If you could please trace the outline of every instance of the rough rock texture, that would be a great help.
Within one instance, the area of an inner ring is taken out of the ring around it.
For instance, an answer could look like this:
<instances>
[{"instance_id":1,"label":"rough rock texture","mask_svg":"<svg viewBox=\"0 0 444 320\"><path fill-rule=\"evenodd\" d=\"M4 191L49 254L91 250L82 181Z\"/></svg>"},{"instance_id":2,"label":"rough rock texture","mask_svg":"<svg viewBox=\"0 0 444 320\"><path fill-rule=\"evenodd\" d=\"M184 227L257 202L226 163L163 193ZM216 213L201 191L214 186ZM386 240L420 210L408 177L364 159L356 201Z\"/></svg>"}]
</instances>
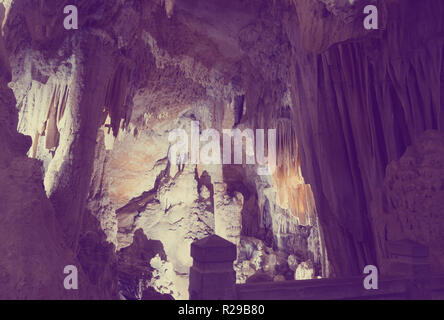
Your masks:
<instances>
[{"instance_id":1,"label":"rough rock texture","mask_svg":"<svg viewBox=\"0 0 444 320\"><path fill-rule=\"evenodd\" d=\"M368 34L363 40L334 44L318 54L294 52L292 62L292 99L295 103L297 137L301 150L302 174L312 187L329 260L331 273L340 276L360 273L365 264L380 262L386 247L381 225L373 225L372 221L384 215L382 193L386 168L391 161L398 160L415 138L428 129L442 130L443 57L442 16L444 8L443 3L438 1L388 1L379 3L381 28L373 32L361 31ZM317 30L318 24L308 25L302 35L296 32L297 24L291 15L287 21L289 37L294 47L301 48L301 42L315 40L305 47L316 53L324 47L321 39L332 41L331 33L312 34ZM347 28L356 28L350 24ZM298 1L296 5L305 3Z\"/></svg>"},{"instance_id":2,"label":"rough rock texture","mask_svg":"<svg viewBox=\"0 0 444 320\"><path fill-rule=\"evenodd\" d=\"M5 58L4 39L0 35L0 50L1 54L0 65L0 127L2 137L0 144L2 151L0 161L0 175L2 182L0 186L0 238L1 242L0 249L1 258L0 267L0 299L86 299L111 297L109 292L102 296L97 287L90 284L79 266L79 285L81 289L77 291L68 291L63 287L64 267L68 265L80 265L74 253L65 242L52 204L46 196L43 184L43 172L42 163L38 160L26 157L26 151L31 147L31 139L20 134L16 131L18 122L16 103L13 92L7 85L11 78L9 63ZM4 6L0 3L0 21L3 21L5 10Z\"/></svg>"},{"instance_id":3,"label":"rough rock texture","mask_svg":"<svg viewBox=\"0 0 444 320\"><path fill-rule=\"evenodd\" d=\"M273 0L165 0L9 0L0 5L2 32L0 39L0 100L1 194L0 297L85 298L83 288L92 288L88 297L134 299L188 298L189 243L215 232L238 245L237 276L238 282L360 275L365 264L379 264L385 273L387 241L408 238L427 244L432 250L434 271L444 268L440 232L443 108L443 2L434 0ZM270 177L257 174L257 165L173 165L167 160L172 144L168 139L169 131L180 128L190 134L190 121L199 121L199 129L277 129L277 169ZM61 268L68 263L80 267L83 290L68 293L63 288ZM363 6L374 3L379 9L379 29L370 31L363 29ZM63 29L63 6L69 3L79 7L79 30Z\"/></svg>"},{"instance_id":4,"label":"rough rock texture","mask_svg":"<svg viewBox=\"0 0 444 320\"><path fill-rule=\"evenodd\" d=\"M144 299L153 300L173 299L168 295L163 295L154 290L150 284L155 273L152 272L156 269L152 261L161 261L166 259L161 242L153 240L148 240L141 229L135 232L133 241L131 245L119 251L118 256L119 259L118 266L119 288L121 296L128 300Z\"/></svg>"},{"instance_id":5,"label":"rough rock texture","mask_svg":"<svg viewBox=\"0 0 444 320\"><path fill-rule=\"evenodd\" d=\"M444 261L443 235L444 211L444 178L443 174L444 156L444 135L440 132L430 130L419 136L398 161L393 161L387 168L384 186L383 211L387 213L374 222L375 229L382 233L377 236L381 244L383 239L392 241L408 239L421 243L429 247L433 272L443 271ZM384 258L388 257L386 250ZM390 267L384 264L385 269Z\"/></svg>"},{"instance_id":6,"label":"rough rock texture","mask_svg":"<svg viewBox=\"0 0 444 320\"><path fill-rule=\"evenodd\" d=\"M294 279L297 280L302 280L313 279L314 277L314 272L313 267L310 262L305 262L305 261L298 265L298 266L295 271L294 275Z\"/></svg>"},{"instance_id":7,"label":"rough rock texture","mask_svg":"<svg viewBox=\"0 0 444 320\"><path fill-rule=\"evenodd\" d=\"M268 247L259 239L247 237L241 237L240 243L238 247L238 258L235 262L234 266L236 273L238 283L246 283L258 281L258 279L267 279L275 281L290 280L297 279L295 280L311 279L315 277L315 274L321 275L321 264L313 265L313 257L308 254L301 252L294 254L289 254L282 250L274 250ZM293 247L302 247L296 245Z\"/></svg>"}]
</instances>

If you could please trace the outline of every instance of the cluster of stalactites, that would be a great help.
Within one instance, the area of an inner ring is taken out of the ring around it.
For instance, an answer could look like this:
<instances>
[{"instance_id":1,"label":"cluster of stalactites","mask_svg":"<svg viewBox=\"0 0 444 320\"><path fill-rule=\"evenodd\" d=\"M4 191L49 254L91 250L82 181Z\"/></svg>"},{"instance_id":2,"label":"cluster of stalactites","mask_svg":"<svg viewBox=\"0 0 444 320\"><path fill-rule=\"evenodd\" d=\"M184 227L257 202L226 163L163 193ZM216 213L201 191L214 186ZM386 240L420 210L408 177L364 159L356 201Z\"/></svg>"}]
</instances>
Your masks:
<instances>
[{"instance_id":1,"label":"cluster of stalactites","mask_svg":"<svg viewBox=\"0 0 444 320\"><path fill-rule=\"evenodd\" d=\"M60 133L60 127L62 119L66 109L69 92L69 89L67 85L56 84L53 88L52 93L48 100L44 99L48 97L40 97L40 101L48 101L49 103L44 110L43 118L40 119L39 123L36 123L36 129L31 150L31 157L35 158L37 153L37 148L40 138L41 137L45 137L45 148L51 151L55 151L59 145ZM36 97L36 101L39 101L39 97Z\"/></svg>"}]
</instances>

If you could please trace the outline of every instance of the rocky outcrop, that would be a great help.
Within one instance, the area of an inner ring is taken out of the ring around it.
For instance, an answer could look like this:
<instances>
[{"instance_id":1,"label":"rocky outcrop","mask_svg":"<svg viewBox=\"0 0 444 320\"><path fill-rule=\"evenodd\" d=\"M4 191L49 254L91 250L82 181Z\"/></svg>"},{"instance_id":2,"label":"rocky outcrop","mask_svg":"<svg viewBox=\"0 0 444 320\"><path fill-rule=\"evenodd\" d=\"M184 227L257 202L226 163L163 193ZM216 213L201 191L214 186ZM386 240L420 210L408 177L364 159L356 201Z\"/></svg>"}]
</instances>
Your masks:
<instances>
[{"instance_id":1,"label":"rocky outcrop","mask_svg":"<svg viewBox=\"0 0 444 320\"><path fill-rule=\"evenodd\" d=\"M322 266L318 260L315 266L313 257L305 252L289 253L283 250L275 250L267 246L259 239L247 237L241 237L240 243L238 247L238 257L234 265L238 283L246 283L266 281L300 280L316 278L322 276ZM296 249L302 246L295 245Z\"/></svg>"},{"instance_id":2,"label":"rocky outcrop","mask_svg":"<svg viewBox=\"0 0 444 320\"><path fill-rule=\"evenodd\" d=\"M302 280L313 279L315 274L311 261L305 262L305 261L300 263L297 267L294 274L294 280Z\"/></svg>"},{"instance_id":3,"label":"rocky outcrop","mask_svg":"<svg viewBox=\"0 0 444 320\"><path fill-rule=\"evenodd\" d=\"M379 231L376 237L377 242L381 247L381 265L389 272L390 257L384 245L386 241L395 241L407 239L426 245L430 251L432 271L437 273L442 272L444 252L442 247L443 207L444 191L443 187L444 135L437 131L427 131L417 138L398 161L393 161L387 168L383 192L383 208L384 215L376 217L374 222L375 230Z\"/></svg>"}]
</instances>

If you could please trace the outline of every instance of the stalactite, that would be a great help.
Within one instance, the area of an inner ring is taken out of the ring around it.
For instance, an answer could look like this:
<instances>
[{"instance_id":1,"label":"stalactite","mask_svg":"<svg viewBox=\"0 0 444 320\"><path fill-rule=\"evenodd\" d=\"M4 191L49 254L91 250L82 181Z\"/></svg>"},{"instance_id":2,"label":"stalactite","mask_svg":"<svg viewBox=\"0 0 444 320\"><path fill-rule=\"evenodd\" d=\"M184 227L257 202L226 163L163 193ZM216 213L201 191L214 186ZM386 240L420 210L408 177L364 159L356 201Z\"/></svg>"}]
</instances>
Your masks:
<instances>
[{"instance_id":1,"label":"stalactite","mask_svg":"<svg viewBox=\"0 0 444 320\"><path fill-rule=\"evenodd\" d=\"M165 2L165 7L166 13L169 19L170 17L171 19L173 12L174 8L175 0L164 0Z\"/></svg>"},{"instance_id":2,"label":"stalactite","mask_svg":"<svg viewBox=\"0 0 444 320\"><path fill-rule=\"evenodd\" d=\"M58 125L63 117L64 112L65 112L68 93L68 87L66 86L61 90L61 86L57 85L54 92L51 104L49 108L47 121L46 128L46 149L54 151L58 147L60 135L59 132Z\"/></svg>"},{"instance_id":3,"label":"stalactite","mask_svg":"<svg viewBox=\"0 0 444 320\"><path fill-rule=\"evenodd\" d=\"M56 84L48 85L51 87L37 86L31 91L31 99L27 100L34 102L31 106L31 112L36 115L34 118L40 120L34 123L34 128L35 132L33 136L33 144L31 150L31 157L35 158L37 156L38 146L41 137L45 137L45 148L53 152L56 150L59 144L61 122L66 109L69 92L68 86L56 83Z\"/></svg>"},{"instance_id":4,"label":"stalactite","mask_svg":"<svg viewBox=\"0 0 444 320\"><path fill-rule=\"evenodd\" d=\"M123 62L118 65L112 79L108 82L106 95L105 100L105 112L109 114L111 118L111 126L114 136L117 137L121 125L121 121L125 116L125 106L129 81L130 69ZM105 114L104 121L106 118Z\"/></svg>"}]
</instances>

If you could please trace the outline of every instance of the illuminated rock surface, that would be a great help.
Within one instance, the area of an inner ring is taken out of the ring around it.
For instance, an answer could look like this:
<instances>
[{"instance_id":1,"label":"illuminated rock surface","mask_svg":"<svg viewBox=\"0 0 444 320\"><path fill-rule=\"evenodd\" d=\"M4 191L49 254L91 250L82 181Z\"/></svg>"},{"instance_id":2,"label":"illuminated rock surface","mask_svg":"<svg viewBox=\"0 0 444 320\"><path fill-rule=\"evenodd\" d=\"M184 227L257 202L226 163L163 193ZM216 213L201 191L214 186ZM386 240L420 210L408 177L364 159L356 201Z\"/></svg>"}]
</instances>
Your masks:
<instances>
[{"instance_id":1,"label":"illuminated rock surface","mask_svg":"<svg viewBox=\"0 0 444 320\"><path fill-rule=\"evenodd\" d=\"M63 1L7 0L0 7L0 17L5 17L0 40L0 145L1 209L0 222L0 298L24 298L187 299L191 242L215 233L238 245L238 259L235 263L238 282L300 279L359 275L366 264L378 264L385 271L387 255L386 241L408 238L430 246L435 272L443 271L442 231L442 144L444 87L443 26L444 2L432 0L392 0L379 4L380 30L368 31L363 28L363 5L378 1L315 0L238 1L192 0L75 0L81 14L78 31L63 29ZM272 176L259 176L255 165L171 165L167 158L170 147L167 134L177 127L189 132L191 120L200 122L201 129L277 129L277 169ZM80 268L80 291L70 292L63 289L63 266L73 264Z\"/></svg>"}]
</instances>

